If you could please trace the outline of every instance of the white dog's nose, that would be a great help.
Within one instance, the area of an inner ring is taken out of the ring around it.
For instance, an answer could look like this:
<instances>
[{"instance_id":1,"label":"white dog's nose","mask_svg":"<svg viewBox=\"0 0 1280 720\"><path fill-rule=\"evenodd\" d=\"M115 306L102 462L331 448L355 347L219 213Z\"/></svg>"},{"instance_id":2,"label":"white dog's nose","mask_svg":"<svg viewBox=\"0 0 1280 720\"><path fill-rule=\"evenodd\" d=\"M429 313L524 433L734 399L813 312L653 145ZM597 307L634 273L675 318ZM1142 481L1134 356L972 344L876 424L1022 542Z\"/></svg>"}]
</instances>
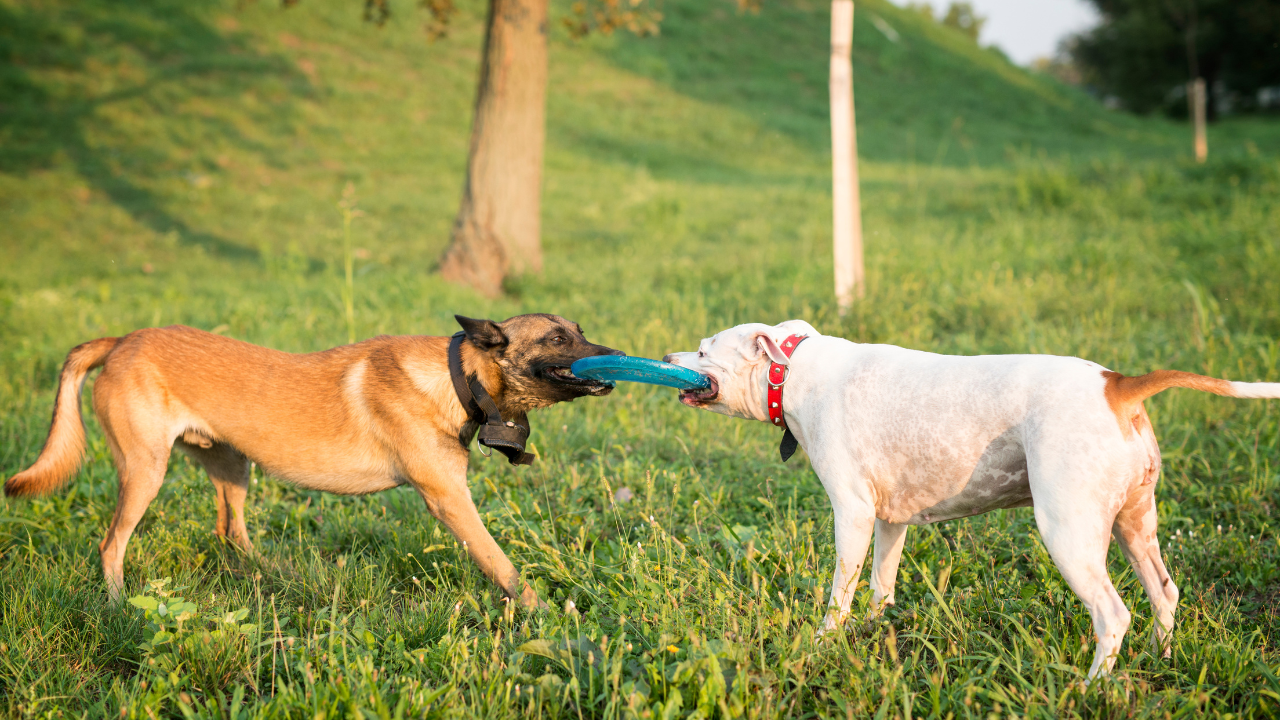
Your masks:
<instances>
[{"instance_id":1,"label":"white dog's nose","mask_svg":"<svg viewBox=\"0 0 1280 720\"><path fill-rule=\"evenodd\" d=\"M676 356L673 352L673 354L668 354L664 356L663 361L670 364L678 365Z\"/></svg>"}]
</instances>

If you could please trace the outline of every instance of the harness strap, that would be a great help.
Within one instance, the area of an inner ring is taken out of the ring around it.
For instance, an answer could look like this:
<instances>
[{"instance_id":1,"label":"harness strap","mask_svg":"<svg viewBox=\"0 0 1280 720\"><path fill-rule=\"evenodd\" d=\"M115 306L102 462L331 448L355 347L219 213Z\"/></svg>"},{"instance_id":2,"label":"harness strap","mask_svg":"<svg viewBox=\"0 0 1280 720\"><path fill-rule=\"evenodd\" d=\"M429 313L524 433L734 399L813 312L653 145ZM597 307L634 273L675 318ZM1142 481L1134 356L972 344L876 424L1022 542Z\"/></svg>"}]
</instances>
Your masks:
<instances>
[{"instance_id":1,"label":"harness strap","mask_svg":"<svg viewBox=\"0 0 1280 720\"><path fill-rule=\"evenodd\" d=\"M798 446L798 441L785 423L783 407L783 389L789 377L789 365L771 362L767 375L767 407L771 424L785 429L779 448L781 458L784 463L793 455ZM790 358L797 347L808 336L793 334L784 340L780 348L786 357Z\"/></svg>"},{"instance_id":2,"label":"harness strap","mask_svg":"<svg viewBox=\"0 0 1280 720\"><path fill-rule=\"evenodd\" d=\"M474 417L477 408L463 370L460 350L462 342L466 334L460 331L451 337L447 357L451 380L458 397L469 417Z\"/></svg>"},{"instance_id":3,"label":"harness strap","mask_svg":"<svg viewBox=\"0 0 1280 720\"><path fill-rule=\"evenodd\" d=\"M469 445L478 428L480 444L500 452L514 465L532 465L536 457L524 450L530 431L526 415L521 414L512 421L504 421L496 404L475 375L467 377L462 367L461 344L465 337L464 331L452 336L447 355L451 379L456 393L475 428L459 439L465 447Z\"/></svg>"}]
</instances>

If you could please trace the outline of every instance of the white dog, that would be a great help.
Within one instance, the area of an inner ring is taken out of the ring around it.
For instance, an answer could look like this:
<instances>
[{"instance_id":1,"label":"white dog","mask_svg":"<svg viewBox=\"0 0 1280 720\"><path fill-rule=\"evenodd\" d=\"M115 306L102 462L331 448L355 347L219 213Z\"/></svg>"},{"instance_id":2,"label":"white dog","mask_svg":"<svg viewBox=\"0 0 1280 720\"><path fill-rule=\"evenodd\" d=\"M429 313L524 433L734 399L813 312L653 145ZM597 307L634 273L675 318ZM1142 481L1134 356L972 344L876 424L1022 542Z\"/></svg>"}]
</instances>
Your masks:
<instances>
[{"instance_id":1,"label":"white dog","mask_svg":"<svg viewBox=\"0 0 1280 720\"><path fill-rule=\"evenodd\" d=\"M1178 592L1160 557L1154 488L1161 456L1142 400L1170 387L1185 387L1237 398L1280 398L1280 383L1240 383L1173 371L1159 371L1131 379L1083 359L1042 355L946 356L885 345L859 344L817 333L806 321L792 320L776 326L741 324L702 341L697 352L673 353L665 361L709 375L711 388L681 393L684 404L735 417L765 421L785 428L804 447L833 505L837 562L824 630L832 629L846 617L874 529L875 547L870 580L874 608L890 604L907 526L927 524L1007 508L1032 506L1044 542L1060 572L1091 614L1098 645L1088 677L1110 671L1131 617L1107 574L1106 557L1110 534L1119 543L1150 599L1157 621L1157 640L1168 657ZM787 436L782 447L785 460L796 442Z\"/></svg>"}]
</instances>

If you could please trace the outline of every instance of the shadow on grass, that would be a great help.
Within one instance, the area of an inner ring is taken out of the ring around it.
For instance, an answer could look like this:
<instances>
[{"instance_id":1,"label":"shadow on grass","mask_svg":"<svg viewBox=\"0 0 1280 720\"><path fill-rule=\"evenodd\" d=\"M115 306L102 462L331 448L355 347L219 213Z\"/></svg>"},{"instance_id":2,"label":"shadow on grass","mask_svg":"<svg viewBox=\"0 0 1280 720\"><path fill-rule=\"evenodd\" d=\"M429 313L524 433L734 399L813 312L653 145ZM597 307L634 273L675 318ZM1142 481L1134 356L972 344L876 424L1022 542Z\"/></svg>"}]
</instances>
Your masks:
<instances>
[{"instance_id":1,"label":"shadow on grass","mask_svg":"<svg viewBox=\"0 0 1280 720\"><path fill-rule=\"evenodd\" d=\"M132 180L140 166L150 173L171 162L169 148L186 140L157 134L122 150L120 143L102 141L114 132L137 136L139 128L113 125L112 107L129 102L157 115L172 113L176 104L194 98L213 103L233 101L270 78L289 83L294 90L308 90L307 82L286 58L259 52L237 33L221 33L207 22L211 3L182 0L150 0L126 4L91 2L42 5L35 8L0 4L0 172L25 176L67 161L91 189L99 192L141 224L159 233L176 233L180 242L231 260L258 260L258 251L191 226L167 209L164 197ZM229 123L211 114L192 114L183 120L196 124L200 133L225 139L235 145L261 154L266 150ZM286 100L253 118L259 122L289 123L291 112ZM149 126L171 131L171 126L155 125Z\"/></svg>"}]
</instances>

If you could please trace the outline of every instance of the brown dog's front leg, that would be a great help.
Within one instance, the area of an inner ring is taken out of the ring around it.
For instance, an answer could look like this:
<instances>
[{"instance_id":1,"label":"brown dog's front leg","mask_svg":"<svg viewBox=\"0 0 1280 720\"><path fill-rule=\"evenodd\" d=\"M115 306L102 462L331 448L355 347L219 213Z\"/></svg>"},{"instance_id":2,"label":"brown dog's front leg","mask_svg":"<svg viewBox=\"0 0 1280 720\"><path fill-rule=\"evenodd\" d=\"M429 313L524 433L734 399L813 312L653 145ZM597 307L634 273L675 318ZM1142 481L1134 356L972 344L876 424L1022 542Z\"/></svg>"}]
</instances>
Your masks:
<instances>
[{"instance_id":1,"label":"brown dog's front leg","mask_svg":"<svg viewBox=\"0 0 1280 720\"><path fill-rule=\"evenodd\" d=\"M250 556L256 556L257 552L253 546L245 523L244 506L250 480L250 462L247 457L231 446L223 443L204 445L196 445L183 438L176 445L203 466L216 491L218 516L215 530L218 535L233 541Z\"/></svg>"},{"instance_id":2,"label":"brown dog's front leg","mask_svg":"<svg viewBox=\"0 0 1280 720\"><path fill-rule=\"evenodd\" d=\"M546 608L535 591L521 581L517 570L484 526L465 483L465 460L460 479L436 477L427 482L414 481L414 485L424 499L432 515L444 525L456 539L462 542L471 558L491 581L500 586L508 597L519 600L526 609Z\"/></svg>"},{"instance_id":3,"label":"brown dog's front leg","mask_svg":"<svg viewBox=\"0 0 1280 720\"><path fill-rule=\"evenodd\" d=\"M426 498L428 506L432 513L464 546L472 559L490 580L501 587L507 596L519 600L526 609L534 609L543 605L534 590L522 582L517 570L484 526L468 490L464 486L460 492L454 492L442 497Z\"/></svg>"}]
</instances>

